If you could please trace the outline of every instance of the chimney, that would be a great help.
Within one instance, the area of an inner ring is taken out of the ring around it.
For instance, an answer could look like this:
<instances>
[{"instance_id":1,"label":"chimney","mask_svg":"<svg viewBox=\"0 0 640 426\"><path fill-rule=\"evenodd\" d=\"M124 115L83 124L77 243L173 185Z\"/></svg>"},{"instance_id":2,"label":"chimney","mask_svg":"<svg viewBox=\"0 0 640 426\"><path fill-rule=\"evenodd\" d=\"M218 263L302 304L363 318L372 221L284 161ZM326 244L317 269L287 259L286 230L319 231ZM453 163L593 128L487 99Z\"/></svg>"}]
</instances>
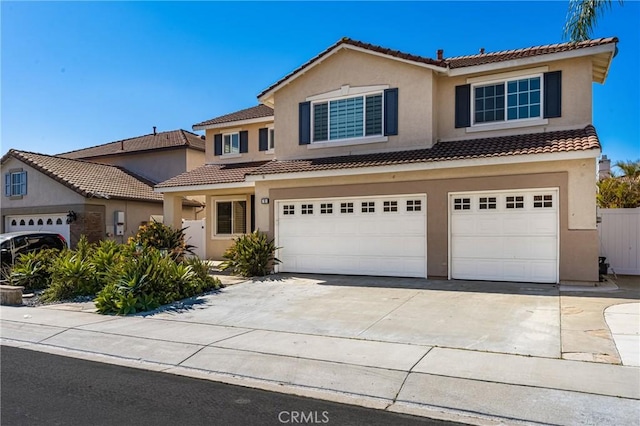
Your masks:
<instances>
[{"instance_id":1,"label":"chimney","mask_svg":"<svg viewBox=\"0 0 640 426\"><path fill-rule=\"evenodd\" d=\"M439 60L443 60L443 53L444 53L443 49L438 49L437 52L437 59Z\"/></svg>"},{"instance_id":2,"label":"chimney","mask_svg":"<svg viewBox=\"0 0 640 426\"><path fill-rule=\"evenodd\" d=\"M481 47L479 52L480 54L484 54L485 52L485 48L483 47Z\"/></svg>"},{"instance_id":3,"label":"chimney","mask_svg":"<svg viewBox=\"0 0 640 426\"><path fill-rule=\"evenodd\" d=\"M611 177L611 163L610 159L608 159L606 155L602 155L602 156L598 163L598 179L601 180Z\"/></svg>"},{"instance_id":4,"label":"chimney","mask_svg":"<svg viewBox=\"0 0 640 426\"><path fill-rule=\"evenodd\" d=\"M157 134L156 130L156 126L153 126L153 134L156 135Z\"/></svg>"}]
</instances>

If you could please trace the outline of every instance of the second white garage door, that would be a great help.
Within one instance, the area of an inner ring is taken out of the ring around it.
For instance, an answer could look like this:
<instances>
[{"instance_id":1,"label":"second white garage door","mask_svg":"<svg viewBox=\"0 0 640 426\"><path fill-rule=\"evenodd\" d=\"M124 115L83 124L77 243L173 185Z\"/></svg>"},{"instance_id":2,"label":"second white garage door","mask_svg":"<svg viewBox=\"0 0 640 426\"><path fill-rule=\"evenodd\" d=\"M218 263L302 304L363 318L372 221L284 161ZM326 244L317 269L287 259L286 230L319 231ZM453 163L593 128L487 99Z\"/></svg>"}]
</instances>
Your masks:
<instances>
[{"instance_id":1,"label":"second white garage door","mask_svg":"<svg viewBox=\"0 0 640 426\"><path fill-rule=\"evenodd\" d=\"M450 252L451 278L460 279L554 283L558 282L558 189L547 190L526 190L492 193L459 193L450 195Z\"/></svg>"},{"instance_id":2,"label":"second white garage door","mask_svg":"<svg viewBox=\"0 0 640 426\"><path fill-rule=\"evenodd\" d=\"M278 255L282 263L279 267L280 272L295 272L416 277L426 277L426 194L389 196L278 201L275 205L276 211L276 242L280 249Z\"/></svg>"}]
</instances>

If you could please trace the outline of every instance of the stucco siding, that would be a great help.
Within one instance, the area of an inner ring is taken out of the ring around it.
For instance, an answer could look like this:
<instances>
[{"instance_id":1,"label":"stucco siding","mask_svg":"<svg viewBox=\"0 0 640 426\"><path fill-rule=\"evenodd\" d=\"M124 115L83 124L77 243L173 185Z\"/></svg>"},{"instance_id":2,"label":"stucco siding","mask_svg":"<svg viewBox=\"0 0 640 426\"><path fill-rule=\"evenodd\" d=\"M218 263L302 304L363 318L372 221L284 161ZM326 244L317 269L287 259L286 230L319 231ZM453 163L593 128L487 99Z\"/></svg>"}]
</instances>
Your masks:
<instances>
[{"instance_id":1,"label":"stucco siding","mask_svg":"<svg viewBox=\"0 0 640 426\"><path fill-rule=\"evenodd\" d=\"M441 76L436 77L436 96L438 106L436 110L438 134L436 138L440 140L457 140L467 138L471 139L527 133L558 130L570 128L580 128L592 123L592 75L591 60L587 58L575 58L561 61L552 62L548 64L548 72L562 70L562 116L557 118L550 118L547 125L543 125L469 133L465 128L455 128L455 86L467 84L467 78L485 76L490 79L492 74L530 69L534 67L524 67L505 69L491 73L485 73L453 77Z\"/></svg>"},{"instance_id":2,"label":"stucco siding","mask_svg":"<svg viewBox=\"0 0 640 426\"><path fill-rule=\"evenodd\" d=\"M133 153L127 153L126 155L95 157L90 159L91 161L123 167L132 172L155 183L162 182L187 171L187 149L181 148L182 149L161 150Z\"/></svg>"},{"instance_id":3,"label":"stucco siding","mask_svg":"<svg viewBox=\"0 0 640 426\"><path fill-rule=\"evenodd\" d=\"M13 197L5 197L3 191L2 202L2 210L8 209L25 208L41 206L54 206L84 203L84 197L55 180L24 163L14 158L9 158L2 166L2 177L4 186L4 174L14 169L21 169L27 172L27 194L21 198Z\"/></svg>"},{"instance_id":4,"label":"stucco siding","mask_svg":"<svg viewBox=\"0 0 640 426\"><path fill-rule=\"evenodd\" d=\"M275 113L276 151L278 159L305 158L348 154L373 151L396 150L406 148L419 148L430 147L432 143L432 70L360 52L345 49L338 52L327 59L275 93ZM366 86L387 85L391 88L398 88L399 103L398 108L398 136L389 136L387 142L339 147L308 149L309 145L298 145L298 105L308 97L340 89L344 84L353 87Z\"/></svg>"}]
</instances>

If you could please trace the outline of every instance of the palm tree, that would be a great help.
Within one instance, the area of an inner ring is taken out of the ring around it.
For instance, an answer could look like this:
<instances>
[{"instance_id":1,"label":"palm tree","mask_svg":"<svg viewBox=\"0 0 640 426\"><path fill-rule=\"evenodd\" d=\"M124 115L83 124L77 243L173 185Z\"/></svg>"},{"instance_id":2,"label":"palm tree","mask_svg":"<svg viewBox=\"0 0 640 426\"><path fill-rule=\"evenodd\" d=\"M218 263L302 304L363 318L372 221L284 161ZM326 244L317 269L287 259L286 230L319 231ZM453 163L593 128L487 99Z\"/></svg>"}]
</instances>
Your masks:
<instances>
[{"instance_id":1,"label":"palm tree","mask_svg":"<svg viewBox=\"0 0 640 426\"><path fill-rule=\"evenodd\" d=\"M598 17L607 9L611 8L611 0L570 0L566 23L564 30L564 36L569 37L570 41L575 42L583 41L589 39ZM620 4L623 4L623 0L618 0Z\"/></svg>"},{"instance_id":2,"label":"palm tree","mask_svg":"<svg viewBox=\"0 0 640 426\"><path fill-rule=\"evenodd\" d=\"M624 177L631 179L634 179L640 177L640 160L635 161L619 161L615 163L615 167L616 167L622 171Z\"/></svg>"}]
</instances>

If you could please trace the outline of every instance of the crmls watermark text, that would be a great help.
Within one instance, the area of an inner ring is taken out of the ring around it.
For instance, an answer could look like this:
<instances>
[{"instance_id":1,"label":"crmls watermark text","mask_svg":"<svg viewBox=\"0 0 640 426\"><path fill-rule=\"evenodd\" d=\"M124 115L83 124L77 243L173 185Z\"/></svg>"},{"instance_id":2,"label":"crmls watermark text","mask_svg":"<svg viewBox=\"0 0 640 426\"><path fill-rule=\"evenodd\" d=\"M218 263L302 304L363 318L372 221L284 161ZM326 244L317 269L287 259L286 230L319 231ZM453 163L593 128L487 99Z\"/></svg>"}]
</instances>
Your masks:
<instances>
[{"instance_id":1,"label":"crmls watermark text","mask_svg":"<svg viewBox=\"0 0 640 426\"><path fill-rule=\"evenodd\" d=\"M311 411L307 412L301 411L281 411L278 415L278 419L280 423L287 424L324 424L329 423L329 412L325 411L320 412L316 411Z\"/></svg>"}]
</instances>

